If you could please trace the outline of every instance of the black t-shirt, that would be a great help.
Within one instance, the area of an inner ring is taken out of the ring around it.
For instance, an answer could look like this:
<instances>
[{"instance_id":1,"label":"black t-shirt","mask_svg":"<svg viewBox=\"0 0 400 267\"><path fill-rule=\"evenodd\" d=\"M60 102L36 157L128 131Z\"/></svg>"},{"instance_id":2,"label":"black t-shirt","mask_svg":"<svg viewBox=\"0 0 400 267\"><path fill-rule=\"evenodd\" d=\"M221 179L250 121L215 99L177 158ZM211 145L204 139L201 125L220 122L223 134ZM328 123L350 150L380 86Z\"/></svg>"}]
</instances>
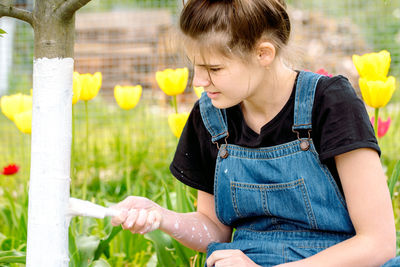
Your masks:
<instances>
[{"instance_id":1,"label":"black t-shirt","mask_svg":"<svg viewBox=\"0 0 400 267\"><path fill-rule=\"evenodd\" d=\"M334 160L334 156L360 148L372 148L380 154L380 150L371 124L363 102L356 94L348 79L342 76L336 76L331 78L324 76L319 81L317 85L312 113L312 129L311 136L322 163L326 165L332 174L342 192L342 188ZM211 136L203 124L200 112L199 101L196 101L180 138L175 155L170 167L172 173L178 180L191 187L213 194L215 165L218 151L216 145L212 143ZM240 104L226 109L229 136L227 140L228 143L250 148L267 147L286 143L297 139L297 135L292 132L296 84L288 101L279 113L270 121L261 128L259 135L246 125L240 106Z\"/></svg>"}]
</instances>

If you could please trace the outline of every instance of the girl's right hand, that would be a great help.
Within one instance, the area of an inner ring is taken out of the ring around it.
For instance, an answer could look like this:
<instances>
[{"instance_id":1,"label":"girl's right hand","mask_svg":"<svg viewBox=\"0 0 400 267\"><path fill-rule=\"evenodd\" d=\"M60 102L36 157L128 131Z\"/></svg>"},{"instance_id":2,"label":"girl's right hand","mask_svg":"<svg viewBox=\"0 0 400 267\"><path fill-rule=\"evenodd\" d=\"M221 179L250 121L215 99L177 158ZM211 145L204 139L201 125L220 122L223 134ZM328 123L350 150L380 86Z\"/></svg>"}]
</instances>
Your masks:
<instances>
[{"instance_id":1,"label":"girl's right hand","mask_svg":"<svg viewBox=\"0 0 400 267\"><path fill-rule=\"evenodd\" d=\"M121 211L120 215L112 218L111 222L113 226L121 225L123 229L127 229L133 233L137 233L144 234L150 232L159 228L162 218L161 212L162 208L158 205L152 201L146 198L134 196L130 196L116 205L110 208Z\"/></svg>"}]
</instances>

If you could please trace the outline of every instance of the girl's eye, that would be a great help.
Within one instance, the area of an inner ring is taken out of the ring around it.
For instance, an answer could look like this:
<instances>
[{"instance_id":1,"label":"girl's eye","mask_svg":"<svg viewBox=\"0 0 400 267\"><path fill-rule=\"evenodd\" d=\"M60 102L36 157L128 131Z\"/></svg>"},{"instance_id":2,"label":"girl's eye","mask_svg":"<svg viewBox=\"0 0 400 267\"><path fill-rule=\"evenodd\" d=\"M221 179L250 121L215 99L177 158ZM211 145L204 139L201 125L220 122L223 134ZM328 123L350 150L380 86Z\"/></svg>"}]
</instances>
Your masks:
<instances>
[{"instance_id":1,"label":"girl's eye","mask_svg":"<svg viewBox=\"0 0 400 267\"><path fill-rule=\"evenodd\" d=\"M216 72L222 69L220 68L210 68L209 70L212 72Z\"/></svg>"}]
</instances>

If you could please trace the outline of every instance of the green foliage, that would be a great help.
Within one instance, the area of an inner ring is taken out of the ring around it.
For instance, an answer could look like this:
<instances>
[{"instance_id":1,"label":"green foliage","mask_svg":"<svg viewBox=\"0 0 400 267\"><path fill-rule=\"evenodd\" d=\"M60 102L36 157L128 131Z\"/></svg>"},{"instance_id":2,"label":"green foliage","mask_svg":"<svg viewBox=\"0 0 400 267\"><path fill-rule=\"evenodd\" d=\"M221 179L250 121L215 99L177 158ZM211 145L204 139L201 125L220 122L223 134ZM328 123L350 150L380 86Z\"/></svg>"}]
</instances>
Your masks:
<instances>
[{"instance_id":1,"label":"green foliage","mask_svg":"<svg viewBox=\"0 0 400 267\"><path fill-rule=\"evenodd\" d=\"M6 32L0 28L0 37L4 37L1 35L6 34Z\"/></svg>"},{"instance_id":2,"label":"green foliage","mask_svg":"<svg viewBox=\"0 0 400 267\"><path fill-rule=\"evenodd\" d=\"M388 181L389 190L391 198L393 198L394 194L394 190L397 182L400 178L400 159L396 164L392 172L391 176Z\"/></svg>"}]
</instances>

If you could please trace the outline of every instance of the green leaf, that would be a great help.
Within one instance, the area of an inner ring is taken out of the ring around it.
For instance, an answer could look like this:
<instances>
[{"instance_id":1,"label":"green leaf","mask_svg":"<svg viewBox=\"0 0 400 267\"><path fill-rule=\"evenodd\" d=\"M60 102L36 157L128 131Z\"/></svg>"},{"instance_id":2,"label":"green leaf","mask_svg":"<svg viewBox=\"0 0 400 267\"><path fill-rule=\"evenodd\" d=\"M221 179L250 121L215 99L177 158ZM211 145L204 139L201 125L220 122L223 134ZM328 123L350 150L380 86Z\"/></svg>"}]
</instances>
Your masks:
<instances>
[{"instance_id":1,"label":"green leaf","mask_svg":"<svg viewBox=\"0 0 400 267\"><path fill-rule=\"evenodd\" d=\"M393 199L394 193L394 189L396 184L400 177L400 159L396 164L392 172L392 174L389 180L388 181L388 185L391 198Z\"/></svg>"},{"instance_id":2,"label":"green leaf","mask_svg":"<svg viewBox=\"0 0 400 267\"><path fill-rule=\"evenodd\" d=\"M0 263L25 263L26 261L26 254L25 252L15 251L1 251L0 254Z\"/></svg>"},{"instance_id":3,"label":"green leaf","mask_svg":"<svg viewBox=\"0 0 400 267\"><path fill-rule=\"evenodd\" d=\"M90 267L111 267L111 265L104 259L101 259L97 260L93 262L88 266Z\"/></svg>"},{"instance_id":4,"label":"green leaf","mask_svg":"<svg viewBox=\"0 0 400 267\"><path fill-rule=\"evenodd\" d=\"M158 230L154 231L146 234L145 237L153 242L153 244L156 250L158 262L160 266L177 266L177 265L172 255L169 250L173 249L172 248L171 237Z\"/></svg>"},{"instance_id":5,"label":"green leaf","mask_svg":"<svg viewBox=\"0 0 400 267\"><path fill-rule=\"evenodd\" d=\"M80 267L86 267L94 258L95 251L96 251L99 245L100 241L99 237L95 236L89 236L81 235L76 237L76 245L80 255Z\"/></svg>"},{"instance_id":6,"label":"green leaf","mask_svg":"<svg viewBox=\"0 0 400 267\"><path fill-rule=\"evenodd\" d=\"M80 257L78 249L76 245L75 239L75 235L72 229L72 227L69 227L69 240L68 238L69 246L69 251L70 263L70 267L75 267L80 265Z\"/></svg>"},{"instance_id":7,"label":"green leaf","mask_svg":"<svg viewBox=\"0 0 400 267\"><path fill-rule=\"evenodd\" d=\"M6 32L4 30L0 29L0 37L3 37L2 34L6 34Z\"/></svg>"},{"instance_id":8,"label":"green leaf","mask_svg":"<svg viewBox=\"0 0 400 267\"><path fill-rule=\"evenodd\" d=\"M110 234L109 234L107 238L101 240L94 254L94 259L95 261L98 260L103 253L108 257L110 256L109 253L109 244L114 237L122 230L122 227L113 227Z\"/></svg>"}]
</instances>

